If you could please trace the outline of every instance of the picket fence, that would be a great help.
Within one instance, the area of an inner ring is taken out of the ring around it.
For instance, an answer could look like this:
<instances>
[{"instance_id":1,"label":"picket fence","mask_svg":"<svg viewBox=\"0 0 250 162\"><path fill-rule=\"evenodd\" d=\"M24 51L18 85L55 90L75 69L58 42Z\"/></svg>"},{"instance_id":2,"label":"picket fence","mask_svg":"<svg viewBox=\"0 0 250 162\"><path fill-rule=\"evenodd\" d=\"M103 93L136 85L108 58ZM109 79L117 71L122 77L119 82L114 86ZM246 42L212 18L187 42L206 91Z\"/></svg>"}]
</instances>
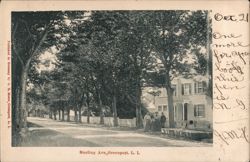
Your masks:
<instances>
[{"instance_id":1,"label":"picket fence","mask_svg":"<svg viewBox=\"0 0 250 162\"><path fill-rule=\"evenodd\" d=\"M122 119L118 118L118 126L124 127L128 127L132 128L136 127L136 118L130 119ZM114 125L114 121L113 117L104 117L104 125L107 126L113 127ZM90 123L88 124L100 124L100 117L98 116L90 116ZM82 123L87 123L87 116L82 116ZM74 116L70 116L70 120L73 121L74 121Z\"/></svg>"}]
</instances>

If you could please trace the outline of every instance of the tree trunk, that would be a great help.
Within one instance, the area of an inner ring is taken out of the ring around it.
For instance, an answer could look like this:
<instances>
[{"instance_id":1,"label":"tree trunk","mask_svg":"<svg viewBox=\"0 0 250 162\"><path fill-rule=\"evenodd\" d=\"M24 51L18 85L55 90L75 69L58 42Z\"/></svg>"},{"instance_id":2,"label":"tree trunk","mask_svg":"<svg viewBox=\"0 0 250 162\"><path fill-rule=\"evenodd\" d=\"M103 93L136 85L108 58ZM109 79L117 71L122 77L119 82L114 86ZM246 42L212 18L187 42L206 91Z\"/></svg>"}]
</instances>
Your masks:
<instances>
[{"instance_id":1,"label":"tree trunk","mask_svg":"<svg viewBox=\"0 0 250 162\"><path fill-rule=\"evenodd\" d=\"M64 109L62 109L62 121L66 120L64 118L65 114L64 113Z\"/></svg>"},{"instance_id":2,"label":"tree trunk","mask_svg":"<svg viewBox=\"0 0 250 162\"><path fill-rule=\"evenodd\" d=\"M168 104L169 120L169 126L170 128L174 128L175 127L174 118L174 114L173 99L173 90L171 86L171 83L170 78L168 73L166 76L166 84L167 98Z\"/></svg>"},{"instance_id":3,"label":"tree trunk","mask_svg":"<svg viewBox=\"0 0 250 162\"><path fill-rule=\"evenodd\" d=\"M57 120L56 114L56 110L54 110L53 114L54 112L54 120Z\"/></svg>"},{"instance_id":4,"label":"tree trunk","mask_svg":"<svg viewBox=\"0 0 250 162\"><path fill-rule=\"evenodd\" d=\"M20 129L18 131L19 136L21 141L25 139L26 138L26 134L28 130L27 129L27 115L26 98L26 90L27 82L28 72L31 60L31 58L29 58L23 67L21 74L21 79L20 84L21 82L20 89L20 96L19 103L20 101L19 113L19 117Z\"/></svg>"},{"instance_id":5,"label":"tree trunk","mask_svg":"<svg viewBox=\"0 0 250 162\"><path fill-rule=\"evenodd\" d=\"M139 80L137 84L136 95L136 126L138 129L143 128L143 120L141 110L141 89Z\"/></svg>"},{"instance_id":6,"label":"tree trunk","mask_svg":"<svg viewBox=\"0 0 250 162\"><path fill-rule=\"evenodd\" d=\"M100 114L100 124L104 124L104 114L102 102L100 92L98 95L99 100Z\"/></svg>"},{"instance_id":7,"label":"tree trunk","mask_svg":"<svg viewBox=\"0 0 250 162\"><path fill-rule=\"evenodd\" d=\"M21 79L20 96L20 109L19 113L20 127L23 128L27 128L27 116L26 99L26 89L27 79L28 71L30 64L31 59L29 59L23 68L23 70L21 75Z\"/></svg>"},{"instance_id":8,"label":"tree trunk","mask_svg":"<svg viewBox=\"0 0 250 162\"><path fill-rule=\"evenodd\" d=\"M82 115L81 108L82 108L79 104L78 106L79 116L79 122L82 123Z\"/></svg>"},{"instance_id":9,"label":"tree trunk","mask_svg":"<svg viewBox=\"0 0 250 162\"><path fill-rule=\"evenodd\" d=\"M116 102L116 97L117 96L113 95L113 105L112 103L113 109L113 114L114 126L117 127L118 125L117 112L117 106L116 108L117 105L116 104L117 100Z\"/></svg>"},{"instance_id":10,"label":"tree trunk","mask_svg":"<svg viewBox=\"0 0 250 162\"><path fill-rule=\"evenodd\" d=\"M141 110L141 106L140 102L137 102L136 105L136 126L138 129L143 128L143 123Z\"/></svg>"},{"instance_id":11,"label":"tree trunk","mask_svg":"<svg viewBox=\"0 0 250 162\"><path fill-rule=\"evenodd\" d=\"M78 122L77 109L75 106L74 111L74 118L75 122Z\"/></svg>"},{"instance_id":12,"label":"tree trunk","mask_svg":"<svg viewBox=\"0 0 250 162\"><path fill-rule=\"evenodd\" d=\"M86 99L87 111L87 122L89 125L90 121L90 115L89 104L90 100L89 102L89 95L87 91L86 95Z\"/></svg>"},{"instance_id":13,"label":"tree trunk","mask_svg":"<svg viewBox=\"0 0 250 162\"><path fill-rule=\"evenodd\" d=\"M58 112L59 116L59 120L61 120L61 112L59 108Z\"/></svg>"},{"instance_id":14,"label":"tree trunk","mask_svg":"<svg viewBox=\"0 0 250 162\"><path fill-rule=\"evenodd\" d=\"M90 114L89 107L87 107L87 122L89 125L90 121Z\"/></svg>"},{"instance_id":15,"label":"tree trunk","mask_svg":"<svg viewBox=\"0 0 250 162\"><path fill-rule=\"evenodd\" d=\"M70 122L70 108L68 106L67 111L67 122Z\"/></svg>"},{"instance_id":16,"label":"tree trunk","mask_svg":"<svg viewBox=\"0 0 250 162\"><path fill-rule=\"evenodd\" d=\"M52 119L53 112L52 111L50 107L49 112L49 118Z\"/></svg>"}]
</instances>

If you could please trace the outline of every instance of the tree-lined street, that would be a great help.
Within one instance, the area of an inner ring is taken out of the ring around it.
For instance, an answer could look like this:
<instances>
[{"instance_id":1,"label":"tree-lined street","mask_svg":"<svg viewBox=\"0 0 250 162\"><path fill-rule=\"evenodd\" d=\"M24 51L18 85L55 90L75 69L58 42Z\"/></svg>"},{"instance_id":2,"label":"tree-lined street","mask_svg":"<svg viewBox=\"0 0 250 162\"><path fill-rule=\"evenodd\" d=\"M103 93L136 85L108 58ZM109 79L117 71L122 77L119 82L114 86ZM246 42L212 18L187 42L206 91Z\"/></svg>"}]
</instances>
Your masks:
<instances>
[{"instance_id":1,"label":"tree-lined street","mask_svg":"<svg viewBox=\"0 0 250 162\"><path fill-rule=\"evenodd\" d=\"M208 57L209 49L210 29L208 11L176 11L171 10L167 11L79 11L35 12L12 12L12 19L12 102L12 141L14 146L18 145L27 132L27 117L34 112L40 116L48 114L50 119L70 122L70 111L74 110L74 122L82 123L82 116L87 116L87 124L92 116L98 116L100 120L99 124L104 125L104 117L113 117L114 128L118 126L118 118L129 119L136 118L136 129L143 129L143 117L148 111L146 107L142 102L142 92L144 87L158 87L165 88L167 92L168 122L169 128L175 128L172 79L179 76L190 78L196 75L204 75L209 71L211 62Z\"/></svg>"}]
</instances>

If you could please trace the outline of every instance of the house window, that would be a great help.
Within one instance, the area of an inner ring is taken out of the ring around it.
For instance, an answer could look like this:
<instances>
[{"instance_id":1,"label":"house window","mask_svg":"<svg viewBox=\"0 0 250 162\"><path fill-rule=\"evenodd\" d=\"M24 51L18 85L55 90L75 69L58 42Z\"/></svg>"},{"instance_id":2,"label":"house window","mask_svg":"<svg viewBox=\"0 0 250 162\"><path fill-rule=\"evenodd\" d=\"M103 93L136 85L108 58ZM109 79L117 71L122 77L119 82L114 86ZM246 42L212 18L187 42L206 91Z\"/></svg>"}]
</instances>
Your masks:
<instances>
[{"instance_id":1,"label":"house window","mask_svg":"<svg viewBox=\"0 0 250 162\"><path fill-rule=\"evenodd\" d=\"M158 106L158 111L162 111L162 106Z\"/></svg>"},{"instance_id":2,"label":"house window","mask_svg":"<svg viewBox=\"0 0 250 162\"><path fill-rule=\"evenodd\" d=\"M167 111L167 105L163 105L163 111Z\"/></svg>"},{"instance_id":3,"label":"house window","mask_svg":"<svg viewBox=\"0 0 250 162\"><path fill-rule=\"evenodd\" d=\"M186 83L182 85L182 94L185 95L190 95L191 93L191 83Z\"/></svg>"},{"instance_id":4,"label":"house window","mask_svg":"<svg viewBox=\"0 0 250 162\"><path fill-rule=\"evenodd\" d=\"M202 81L204 82L195 82L195 93L198 94L206 92L205 91L206 86L206 82Z\"/></svg>"},{"instance_id":5,"label":"house window","mask_svg":"<svg viewBox=\"0 0 250 162\"><path fill-rule=\"evenodd\" d=\"M197 105L194 105L194 116L197 117L205 117L205 105L201 104Z\"/></svg>"},{"instance_id":6,"label":"house window","mask_svg":"<svg viewBox=\"0 0 250 162\"><path fill-rule=\"evenodd\" d=\"M160 105L159 104L158 109L159 112L166 111L167 111L167 105Z\"/></svg>"},{"instance_id":7,"label":"house window","mask_svg":"<svg viewBox=\"0 0 250 162\"><path fill-rule=\"evenodd\" d=\"M171 86L173 90L173 96L176 96L177 95L176 91L177 93L176 89L176 85L173 85Z\"/></svg>"}]
</instances>

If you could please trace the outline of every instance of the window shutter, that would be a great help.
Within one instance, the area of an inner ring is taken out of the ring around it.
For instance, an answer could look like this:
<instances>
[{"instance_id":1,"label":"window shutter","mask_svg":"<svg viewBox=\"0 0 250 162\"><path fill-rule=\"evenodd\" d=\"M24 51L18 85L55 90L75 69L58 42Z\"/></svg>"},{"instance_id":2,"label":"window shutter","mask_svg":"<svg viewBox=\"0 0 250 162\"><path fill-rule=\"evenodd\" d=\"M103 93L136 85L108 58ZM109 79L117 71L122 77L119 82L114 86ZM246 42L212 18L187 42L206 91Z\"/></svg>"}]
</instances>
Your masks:
<instances>
[{"instance_id":1,"label":"window shutter","mask_svg":"<svg viewBox=\"0 0 250 162\"><path fill-rule=\"evenodd\" d=\"M184 95L184 84L182 84L182 95Z\"/></svg>"},{"instance_id":2,"label":"window shutter","mask_svg":"<svg viewBox=\"0 0 250 162\"><path fill-rule=\"evenodd\" d=\"M192 85L190 84L189 84L189 94L192 94L192 90L191 92L192 89Z\"/></svg>"},{"instance_id":3,"label":"window shutter","mask_svg":"<svg viewBox=\"0 0 250 162\"><path fill-rule=\"evenodd\" d=\"M197 94L197 83L195 81L194 86L195 94Z\"/></svg>"},{"instance_id":4,"label":"window shutter","mask_svg":"<svg viewBox=\"0 0 250 162\"><path fill-rule=\"evenodd\" d=\"M194 117L196 117L196 105L194 105Z\"/></svg>"}]
</instances>

